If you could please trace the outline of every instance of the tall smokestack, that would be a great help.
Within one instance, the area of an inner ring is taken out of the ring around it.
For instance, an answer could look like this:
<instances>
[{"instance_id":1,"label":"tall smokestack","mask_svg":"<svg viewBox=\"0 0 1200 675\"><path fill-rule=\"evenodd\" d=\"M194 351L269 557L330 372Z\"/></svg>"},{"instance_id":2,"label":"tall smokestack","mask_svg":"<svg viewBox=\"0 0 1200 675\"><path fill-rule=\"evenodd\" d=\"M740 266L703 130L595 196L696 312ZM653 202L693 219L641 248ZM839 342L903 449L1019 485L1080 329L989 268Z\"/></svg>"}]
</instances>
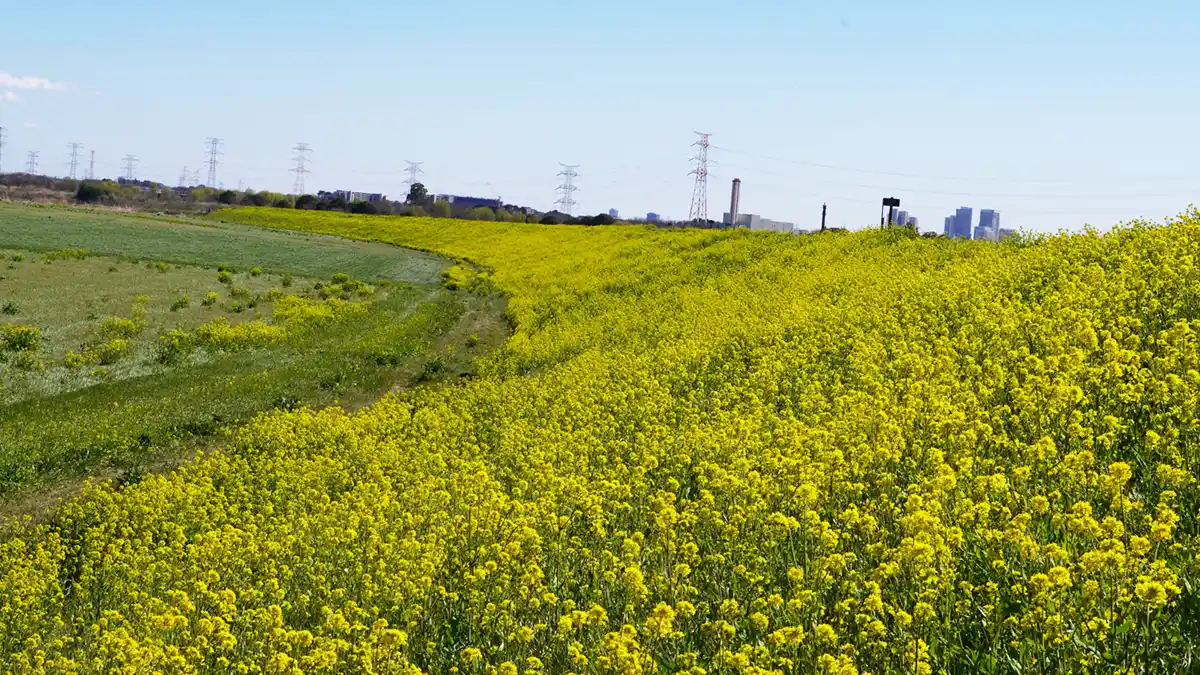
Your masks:
<instances>
[{"instance_id":1,"label":"tall smokestack","mask_svg":"<svg viewBox=\"0 0 1200 675\"><path fill-rule=\"evenodd\" d=\"M732 183L730 213L730 226L737 226L738 213L740 202L740 190L741 182L739 178L734 178Z\"/></svg>"}]
</instances>

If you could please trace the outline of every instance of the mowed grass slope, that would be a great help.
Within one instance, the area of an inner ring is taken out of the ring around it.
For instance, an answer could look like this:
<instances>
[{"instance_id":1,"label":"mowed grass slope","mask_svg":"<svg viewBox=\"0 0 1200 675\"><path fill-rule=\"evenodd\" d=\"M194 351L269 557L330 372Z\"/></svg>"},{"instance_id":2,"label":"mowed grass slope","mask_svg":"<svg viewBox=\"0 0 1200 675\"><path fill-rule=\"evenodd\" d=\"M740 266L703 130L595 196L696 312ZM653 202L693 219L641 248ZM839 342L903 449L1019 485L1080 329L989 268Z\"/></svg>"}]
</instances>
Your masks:
<instances>
[{"instance_id":1,"label":"mowed grass slope","mask_svg":"<svg viewBox=\"0 0 1200 675\"><path fill-rule=\"evenodd\" d=\"M306 237L242 227L214 227L101 214L100 218L63 209L0 208L0 332L16 327L37 330L34 348L0 348L0 498L17 510L43 503L38 491L52 485L73 486L77 478L90 473L129 481L184 456L198 443L267 409L333 405L359 406L396 387L453 378L473 369L473 360L504 340L503 298L448 290L438 276L451 262L422 252L320 236ZM28 210L51 214L33 234L23 228ZM334 266L341 260L350 268L380 275L363 284ZM215 270L226 255L246 265L239 270ZM214 267L162 262L194 256ZM257 265L256 254L273 260L277 274ZM98 255L95 250L131 252L126 256ZM328 269L340 270L325 278L306 276ZM76 248L46 251L61 242ZM17 244L44 250L14 250Z\"/></svg>"},{"instance_id":2,"label":"mowed grass slope","mask_svg":"<svg viewBox=\"0 0 1200 675\"><path fill-rule=\"evenodd\" d=\"M328 236L268 230L212 221L181 219L164 219L53 206L28 205L0 202L0 246L16 249L47 251L74 248L111 256L121 256L143 261L161 261L208 267L222 265L242 270L257 266L267 272L325 279L342 272L356 279L373 280L382 279L419 284L436 283L446 260L413 250L400 255L392 247Z\"/></svg>"}]
</instances>

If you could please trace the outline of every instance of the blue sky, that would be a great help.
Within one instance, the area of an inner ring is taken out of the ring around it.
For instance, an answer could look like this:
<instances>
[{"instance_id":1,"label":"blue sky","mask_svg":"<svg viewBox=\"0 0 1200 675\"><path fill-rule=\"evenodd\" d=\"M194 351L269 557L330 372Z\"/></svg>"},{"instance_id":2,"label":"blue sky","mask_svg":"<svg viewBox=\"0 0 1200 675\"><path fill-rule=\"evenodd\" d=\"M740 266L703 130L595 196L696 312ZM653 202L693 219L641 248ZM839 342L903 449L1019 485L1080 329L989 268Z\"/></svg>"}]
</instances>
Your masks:
<instances>
[{"instance_id":1,"label":"blue sky","mask_svg":"<svg viewBox=\"0 0 1200 675\"><path fill-rule=\"evenodd\" d=\"M0 2L0 99L0 123L8 129L2 169L23 169L27 151L38 150L41 172L66 175L71 140L96 153L97 174L115 177L126 152L139 156L138 176L175 184L183 167L201 168L209 135L225 139L218 179L226 185L290 191L291 146L303 140L313 148L309 190L344 188L403 195L404 160L421 161L431 191L502 196L505 201L548 209L553 202L559 161L580 165L576 212L658 213L686 218L692 192L689 158L695 130L713 133L708 208L715 219L728 207L729 180L743 179L742 210L814 227L826 201L832 226L877 224L881 196L896 195L929 231L960 205L1001 210L1003 226L1048 231L1143 217L1157 220L1184 210L1200 190L1200 44L1195 39L1200 3L1159 1L943 2L628 0L600 2L443 0L439 2L271 2L212 0L205 3L96 2Z\"/></svg>"}]
</instances>

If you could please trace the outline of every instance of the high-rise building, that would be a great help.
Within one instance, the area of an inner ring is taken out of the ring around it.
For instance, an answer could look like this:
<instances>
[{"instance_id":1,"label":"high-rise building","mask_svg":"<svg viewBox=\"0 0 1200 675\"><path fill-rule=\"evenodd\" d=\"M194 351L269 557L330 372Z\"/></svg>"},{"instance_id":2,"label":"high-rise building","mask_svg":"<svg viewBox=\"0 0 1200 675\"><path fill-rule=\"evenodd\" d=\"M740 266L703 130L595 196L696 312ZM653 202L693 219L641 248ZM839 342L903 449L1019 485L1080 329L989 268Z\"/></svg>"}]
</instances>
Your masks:
<instances>
[{"instance_id":1,"label":"high-rise building","mask_svg":"<svg viewBox=\"0 0 1200 675\"><path fill-rule=\"evenodd\" d=\"M970 239L972 235L973 208L964 206L957 209L954 218L951 237L956 238Z\"/></svg>"},{"instance_id":2,"label":"high-rise building","mask_svg":"<svg viewBox=\"0 0 1200 675\"><path fill-rule=\"evenodd\" d=\"M918 218L914 216L909 216L907 220L907 225L915 230L919 224Z\"/></svg>"},{"instance_id":3,"label":"high-rise building","mask_svg":"<svg viewBox=\"0 0 1200 675\"><path fill-rule=\"evenodd\" d=\"M617 209L613 208L614 209L610 209L608 213L611 217L615 219L619 218L619 213Z\"/></svg>"},{"instance_id":4,"label":"high-rise building","mask_svg":"<svg viewBox=\"0 0 1200 675\"><path fill-rule=\"evenodd\" d=\"M955 216L946 216L944 223L944 236L951 237L954 231Z\"/></svg>"},{"instance_id":5,"label":"high-rise building","mask_svg":"<svg viewBox=\"0 0 1200 675\"><path fill-rule=\"evenodd\" d=\"M998 241L999 237L1000 213L992 209L984 209L980 211L979 225L986 233L985 238L992 241Z\"/></svg>"},{"instance_id":6,"label":"high-rise building","mask_svg":"<svg viewBox=\"0 0 1200 675\"><path fill-rule=\"evenodd\" d=\"M901 225L907 225L908 217L908 212L903 210L899 211L893 211L892 224Z\"/></svg>"},{"instance_id":7,"label":"high-rise building","mask_svg":"<svg viewBox=\"0 0 1200 675\"><path fill-rule=\"evenodd\" d=\"M656 223L660 221L660 216L656 213L651 212L647 213L646 220L651 223Z\"/></svg>"}]
</instances>

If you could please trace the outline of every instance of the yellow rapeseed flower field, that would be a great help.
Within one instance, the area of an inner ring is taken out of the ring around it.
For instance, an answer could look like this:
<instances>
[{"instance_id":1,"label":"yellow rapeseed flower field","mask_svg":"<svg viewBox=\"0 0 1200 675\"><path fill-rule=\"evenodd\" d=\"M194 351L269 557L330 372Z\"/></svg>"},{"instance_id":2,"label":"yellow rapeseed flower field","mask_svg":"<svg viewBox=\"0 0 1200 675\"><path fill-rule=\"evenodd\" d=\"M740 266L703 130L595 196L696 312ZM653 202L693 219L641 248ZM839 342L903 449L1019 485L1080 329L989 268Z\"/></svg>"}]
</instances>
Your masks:
<instances>
[{"instance_id":1,"label":"yellow rapeseed flower field","mask_svg":"<svg viewBox=\"0 0 1200 675\"><path fill-rule=\"evenodd\" d=\"M1200 452L1200 213L1193 210L1170 223L996 245L921 239L890 231L795 237L759 233L481 223L251 209L218 214L241 222L392 242L464 259L452 283L470 287L467 270L508 294L515 334L467 383L396 394L357 413L305 410L259 417L221 450L122 490L93 484L45 523L10 523L0 541L0 665L5 673L749 673L1177 673L1195 669L1200 632L1197 462Z\"/></svg>"}]
</instances>

